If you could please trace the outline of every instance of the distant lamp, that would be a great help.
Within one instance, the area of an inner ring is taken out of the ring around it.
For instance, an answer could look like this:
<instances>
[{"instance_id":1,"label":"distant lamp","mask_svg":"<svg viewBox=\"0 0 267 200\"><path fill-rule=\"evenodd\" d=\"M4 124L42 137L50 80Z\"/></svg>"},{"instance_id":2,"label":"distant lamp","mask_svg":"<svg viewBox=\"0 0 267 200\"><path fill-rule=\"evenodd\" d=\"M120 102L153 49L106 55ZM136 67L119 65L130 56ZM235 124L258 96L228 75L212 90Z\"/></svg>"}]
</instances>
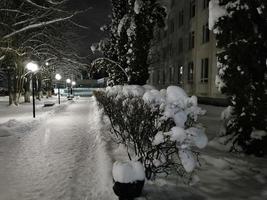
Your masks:
<instances>
[{"instance_id":1,"label":"distant lamp","mask_svg":"<svg viewBox=\"0 0 267 200\"><path fill-rule=\"evenodd\" d=\"M71 80L70 79L66 79L67 86L68 92L68 97L70 94L70 90L69 92L70 89L68 84L72 83L71 82Z\"/></svg>"},{"instance_id":2,"label":"distant lamp","mask_svg":"<svg viewBox=\"0 0 267 200\"><path fill-rule=\"evenodd\" d=\"M60 74L57 74L56 73L55 78L57 81L61 80L61 78L62 78Z\"/></svg>"},{"instance_id":3,"label":"distant lamp","mask_svg":"<svg viewBox=\"0 0 267 200\"><path fill-rule=\"evenodd\" d=\"M44 64L47 66L50 64L47 62Z\"/></svg>"},{"instance_id":4,"label":"distant lamp","mask_svg":"<svg viewBox=\"0 0 267 200\"><path fill-rule=\"evenodd\" d=\"M72 81L72 86L75 86L76 84L76 82L74 81Z\"/></svg>"},{"instance_id":5,"label":"distant lamp","mask_svg":"<svg viewBox=\"0 0 267 200\"><path fill-rule=\"evenodd\" d=\"M55 79L58 81L62 79L60 78L62 78L60 74L56 74L55 77ZM59 82L58 85L58 102L60 105L60 95Z\"/></svg>"},{"instance_id":6,"label":"distant lamp","mask_svg":"<svg viewBox=\"0 0 267 200\"><path fill-rule=\"evenodd\" d=\"M71 82L71 80L70 79L66 79L66 83L70 84Z\"/></svg>"}]
</instances>

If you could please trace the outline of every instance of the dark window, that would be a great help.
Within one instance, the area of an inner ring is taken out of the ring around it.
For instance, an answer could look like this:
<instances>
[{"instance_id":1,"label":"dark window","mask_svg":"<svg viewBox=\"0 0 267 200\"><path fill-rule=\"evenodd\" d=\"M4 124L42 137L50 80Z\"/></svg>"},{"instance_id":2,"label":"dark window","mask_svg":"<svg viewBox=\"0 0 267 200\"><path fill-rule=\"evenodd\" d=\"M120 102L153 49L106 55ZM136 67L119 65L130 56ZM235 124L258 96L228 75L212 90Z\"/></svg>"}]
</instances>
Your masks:
<instances>
[{"instance_id":1,"label":"dark window","mask_svg":"<svg viewBox=\"0 0 267 200\"><path fill-rule=\"evenodd\" d=\"M155 75L157 75L156 79L156 83L160 84L160 72L161 71L157 70L157 74Z\"/></svg>"},{"instance_id":2,"label":"dark window","mask_svg":"<svg viewBox=\"0 0 267 200\"><path fill-rule=\"evenodd\" d=\"M168 31L164 30L163 35L164 39L165 38L167 37L167 32Z\"/></svg>"},{"instance_id":3,"label":"dark window","mask_svg":"<svg viewBox=\"0 0 267 200\"><path fill-rule=\"evenodd\" d=\"M179 26L180 28L183 24L184 22L184 10L180 10L182 11L179 11Z\"/></svg>"},{"instance_id":4,"label":"dark window","mask_svg":"<svg viewBox=\"0 0 267 200\"><path fill-rule=\"evenodd\" d=\"M179 40L178 48L178 52L179 54L183 52L183 40L181 37Z\"/></svg>"},{"instance_id":5,"label":"dark window","mask_svg":"<svg viewBox=\"0 0 267 200\"><path fill-rule=\"evenodd\" d=\"M194 47L195 35L194 31L193 31L189 33L189 49L193 49Z\"/></svg>"},{"instance_id":6,"label":"dark window","mask_svg":"<svg viewBox=\"0 0 267 200\"><path fill-rule=\"evenodd\" d=\"M164 86L165 82L165 70L162 70L162 83Z\"/></svg>"},{"instance_id":7,"label":"dark window","mask_svg":"<svg viewBox=\"0 0 267 200\"><path fill-rule=\"evenodd\" d=\"M172 0L171 3L171 7L174 7L175 5L175 1L177 0Z\"/></svg>"},{"instance_id":8,"label":"dark window","mask_svg":"<svg viewBox=\"0 0 267 200\"><path fill-rule=\"evenodd\" d=\"M193 62L189 62L188 65L188 72L187 77L188 83L193 83L193 76L194 70L194 66Z\"/></svg>"},{"instance_id":9,"label":"dark window","mask_svg":"<svg viewBox=\"0 0 267 200\"><path fill-rule=\"evenodd\" d=\"M170 33L173 33L175 28L174 24L174 20L172 18L170 21L169 27L170 25L169 29L170 27L169 31L170 29Z\"/></svg>"},{"instance_id":10,"label":"dark window","mask_svg":"<svg viewBox=\"0 0 267 200\"><path fill-rule=\"evenodd\" d=\"M208 82L209 70L209 59L207 58L205 58L201 60L201 82L206 83Z\"/></svg>"},{"instance_id":11,"label":"dark window","mask_svg":"<svg viewBox=\"0 0 267 200\"><path fill-rule=\"evenodd\" d=\"M211 0L203 0L203 9L205 9L209 7L209 1Z\"/></svg>"},{"instance_id":12,"label":"dark window","mask_svg":"<svg viewBox=\"0 0 267 200\"><path fill-rule=\"evenodd\" d=\"M204 43L209 42L210 38L210 31L208 27L208 23L204 25L203 24L202 31L202 42Z\"/></svg>"},{"instance_id":13,"label":"dark window","mask_svg":"<svg viewBox=\"0 0 267 200\"><path fill-rule=\"evenodd\" d=\"M173 55L173 47L171 42L169 45L169 56L172 57Z\"/></svg>"},{"instance_id":14,"label":"dark window","mask_svg":"<svg viewBox=\"0 0 267 200\"><path fill-rule=\"evenodd\" d=\"M193 18L195 16L196 12L196 1L195 0L191 0L190 3L190 18Z\"/></svg>"}]
</instances>

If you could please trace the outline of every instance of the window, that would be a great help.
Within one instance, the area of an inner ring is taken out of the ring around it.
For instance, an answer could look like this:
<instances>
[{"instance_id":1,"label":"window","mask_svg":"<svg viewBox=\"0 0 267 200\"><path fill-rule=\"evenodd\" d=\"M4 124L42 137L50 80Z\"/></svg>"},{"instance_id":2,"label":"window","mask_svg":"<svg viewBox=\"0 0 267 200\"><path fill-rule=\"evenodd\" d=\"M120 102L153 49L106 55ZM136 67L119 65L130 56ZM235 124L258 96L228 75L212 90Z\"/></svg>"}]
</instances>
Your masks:
<instances>
[{"instance_id":1,"label":"window","mask_svg":"<svg viewBox=\"0 0 267 200\"><path fill-rule=\"evenodd\" d=\"M173 33L175 28L174 24L174 20L172 18L169 23L170 31L170 33Z\"/></svg>"},{"instance_id":2,"label":"window","mask_svg":"<svg viewBox=\"0 0 267 200\"><path fill-rule=\"evenodd\" d=\"M183 82L183 66L179 66L178 71L178 83L180 86Z\"/></svg>"},{"instance_id":3,"label":"window","mask_svg":"<svg viewBox=\"0 0 267 200\"><path fill-rule=\"evenodd\" d=\"M178 19L179 23L179 27L181 27L184 23L184 10L180 10L182 11L179 11L179 21Z\"/></svg>"},{"instance_id":4,"label":"window","mask_svg":"<svg viewBox=\"0 0 267 200\"><path fill-rule=\"evenodd\" d=\"M172 67L170 68L169 69L169 83L172 83L173 82L174 68Z\"/></svg>"},{"instance_id":5,"label":"window","mask_svg":"<svg viewBox=\"0 0 267 200\"><path fill-rule=\"evenodd\" d=\"M183 52L183 39L181 38L179 39L178 48L178 52L179 54Z\"/></svg>"},{"instance_id":6,"label":"window","mask_svg":"<svg viewBox=\"0 0 267 200\"><path fill-rule=\"evenodd\" d=\"M209 59L207 58L205 58L201 60L201 81L202 83L206 83L208 82L209 68Z\"/></svg>"},{"instance_id":7,"label":"window","mask_svg":"<svg viewBox=\"0 0 267 200\"><path fill-rule=\"evenodd\" d=\"M194 70L194 66L193 62L189 62L188 65L188 72L187 77L188 83L193 83L193 76Z\"/></svg>"},{"instance_id":8,"label":"window","mask_svg":"<svg viewBox=\"0 0 267 200\"><path fill-rule=\"evenodd\" d=\"M158 69L157 72L156 77L157 75L156 79L156 83L159 84L160 84L160 71Z\"/></svg>"},{"instance_id":9,"label":"window","mask_svg":"<svg viewBox=\"0 0 267 200\"><path fill-rule=\"evenodd\" d=\"M169 45L169 56L172 57L173 55L173 47L171 42Z\"/></svg>"},{"instance_id":10,"label":"window","mask_svg":"<svg viewBox=\"0 0 267 200\"><path fill-rule=\"evenodd\" d=\"M163 33L163 38L166 38L167 36L167 31L165 29Z\"/></svg>"},{"instance_id":11,"label":"window","mask_svg":"<svg viewBox=\"0 0 267 200\"><path fill-rule=\"evenodd\" d=\"M190 3L190 18L193 18L194 17L196 13L195 14L196 8L196 1L195 0L191 0Z\"/></svg>"},{"instance_id":12,"label":"window","mask_svg":"<svg viewBox=\"0 0 267 200\"><path fill-rule=\"evenodd\" d=\"M189 33L189 49L193 49L194 47L195 35L194 31L193 31Z\"/></svg>"},{"instance_id":13,"label":"window","mask_svg":"<svg viewBox=\"0 0 267 200\"><path fill-rule=\"evenodd\" d=\"M164 86L165 82L165 70L162 70L162 83Z\"/></svg>"},{"instance_id":14,"label":"window","mask_svg":"<svg viewBox=\"0 0 267 200\"><path fill-rule=\"evenodd\" d=\"M172 0L171 3L171 4L172 9L175 5L175 1L177 0Z\"/></svg>"},{"instance_id":15,"label":"window","mask_svg":"<svg viewBox=\"0 0 267 200\"><path fill-rule=\"evenodd\" d=\"M202 42L204 43L209 42L210 38L210 31L208 27L208 23L204 25L203 24L202 31Z\"/></svg>"},{"instance_id":16,"label":"window","mask_svg":"<svg viewBox=\"0 0 267 200\"><path fill-rule=\"evenodd\" d=\"M209 7L209 1L211 0L203 0L203 9L205 9Z\"/></svg>"}]
</instances>

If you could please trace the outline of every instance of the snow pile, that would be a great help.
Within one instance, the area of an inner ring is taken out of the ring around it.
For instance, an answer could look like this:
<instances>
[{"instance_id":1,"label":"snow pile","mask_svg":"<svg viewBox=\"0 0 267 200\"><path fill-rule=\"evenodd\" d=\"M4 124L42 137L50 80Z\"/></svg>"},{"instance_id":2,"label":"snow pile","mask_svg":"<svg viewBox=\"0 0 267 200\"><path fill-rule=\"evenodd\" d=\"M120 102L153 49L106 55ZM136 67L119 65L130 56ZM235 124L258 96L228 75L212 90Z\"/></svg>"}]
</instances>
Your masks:
<instances>
[{"instance_id":1,"label":"snow pile","mask_svg":"<svg viewBox=\"0 0 267 200\"><path fill-rule=\"evenodd\" d=\"M113 177L116 182L125 183L132 183L136 181L141 181L145 180L145 174L143 165L139 162L138 161L120 162L116 161L113 165L113 169L112 171Z\"/></svg>"},{"instance_id":2,"label":"snow pile","mask_svg":"<svg viewBox=\"0 0 267 200\"><path fill-rule=\"evenodd\" d=\"M194 155L191 150L193 146L201 149L205 147L208 143L208 139L203 128L198 126L197 123L198 116L205 114L205 111L198 107L197 102L197 96L188 97L188 96L183 89L177 86L170 86L165 90L157 90L151 86L125 85L123 86L106 87L106 92L108 96L113 96L115 99L126 98L125 102L128 102L126 97L138 97L142 98L144 102L152 108L159 107L161 111L161 117L159 120L163 123L168 120L174 121L175 126L171 127L170 131L166 132L159 131L151 140L153 146L161 145L168 141L174 142L179 152L179 156L182 164L187 172L192 172L196 165L197 161ZM160 162L155 161L158 165Z\"/></svg>"}]
</instances>

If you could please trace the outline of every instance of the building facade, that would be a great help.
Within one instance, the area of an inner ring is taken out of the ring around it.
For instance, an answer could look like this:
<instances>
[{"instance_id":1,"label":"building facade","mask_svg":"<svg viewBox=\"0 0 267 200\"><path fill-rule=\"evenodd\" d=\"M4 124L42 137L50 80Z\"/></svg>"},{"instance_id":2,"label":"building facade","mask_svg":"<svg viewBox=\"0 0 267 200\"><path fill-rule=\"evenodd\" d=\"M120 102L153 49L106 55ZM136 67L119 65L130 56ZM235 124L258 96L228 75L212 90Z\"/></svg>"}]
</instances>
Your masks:
<instances>
[{"instance_id":1,"label":"building facade","mask_svg":"<svg viewBox=\"0 0 267 200\"><path fill-rule=\"evenodd\" d=\"M219 93L215 85L215 78L217 73L216 42L214 34L208 28L209 8L208 10L209 0L170 0L168 17L166 23L168 24L164 30L155 30L155 38L152 45L150 60L150 78L149 83L159 88L163 88L169 85L178 85L184 88L189 95L196 95L200 97L223 99L225 97Z\"/></svg>"}]
</instances>

